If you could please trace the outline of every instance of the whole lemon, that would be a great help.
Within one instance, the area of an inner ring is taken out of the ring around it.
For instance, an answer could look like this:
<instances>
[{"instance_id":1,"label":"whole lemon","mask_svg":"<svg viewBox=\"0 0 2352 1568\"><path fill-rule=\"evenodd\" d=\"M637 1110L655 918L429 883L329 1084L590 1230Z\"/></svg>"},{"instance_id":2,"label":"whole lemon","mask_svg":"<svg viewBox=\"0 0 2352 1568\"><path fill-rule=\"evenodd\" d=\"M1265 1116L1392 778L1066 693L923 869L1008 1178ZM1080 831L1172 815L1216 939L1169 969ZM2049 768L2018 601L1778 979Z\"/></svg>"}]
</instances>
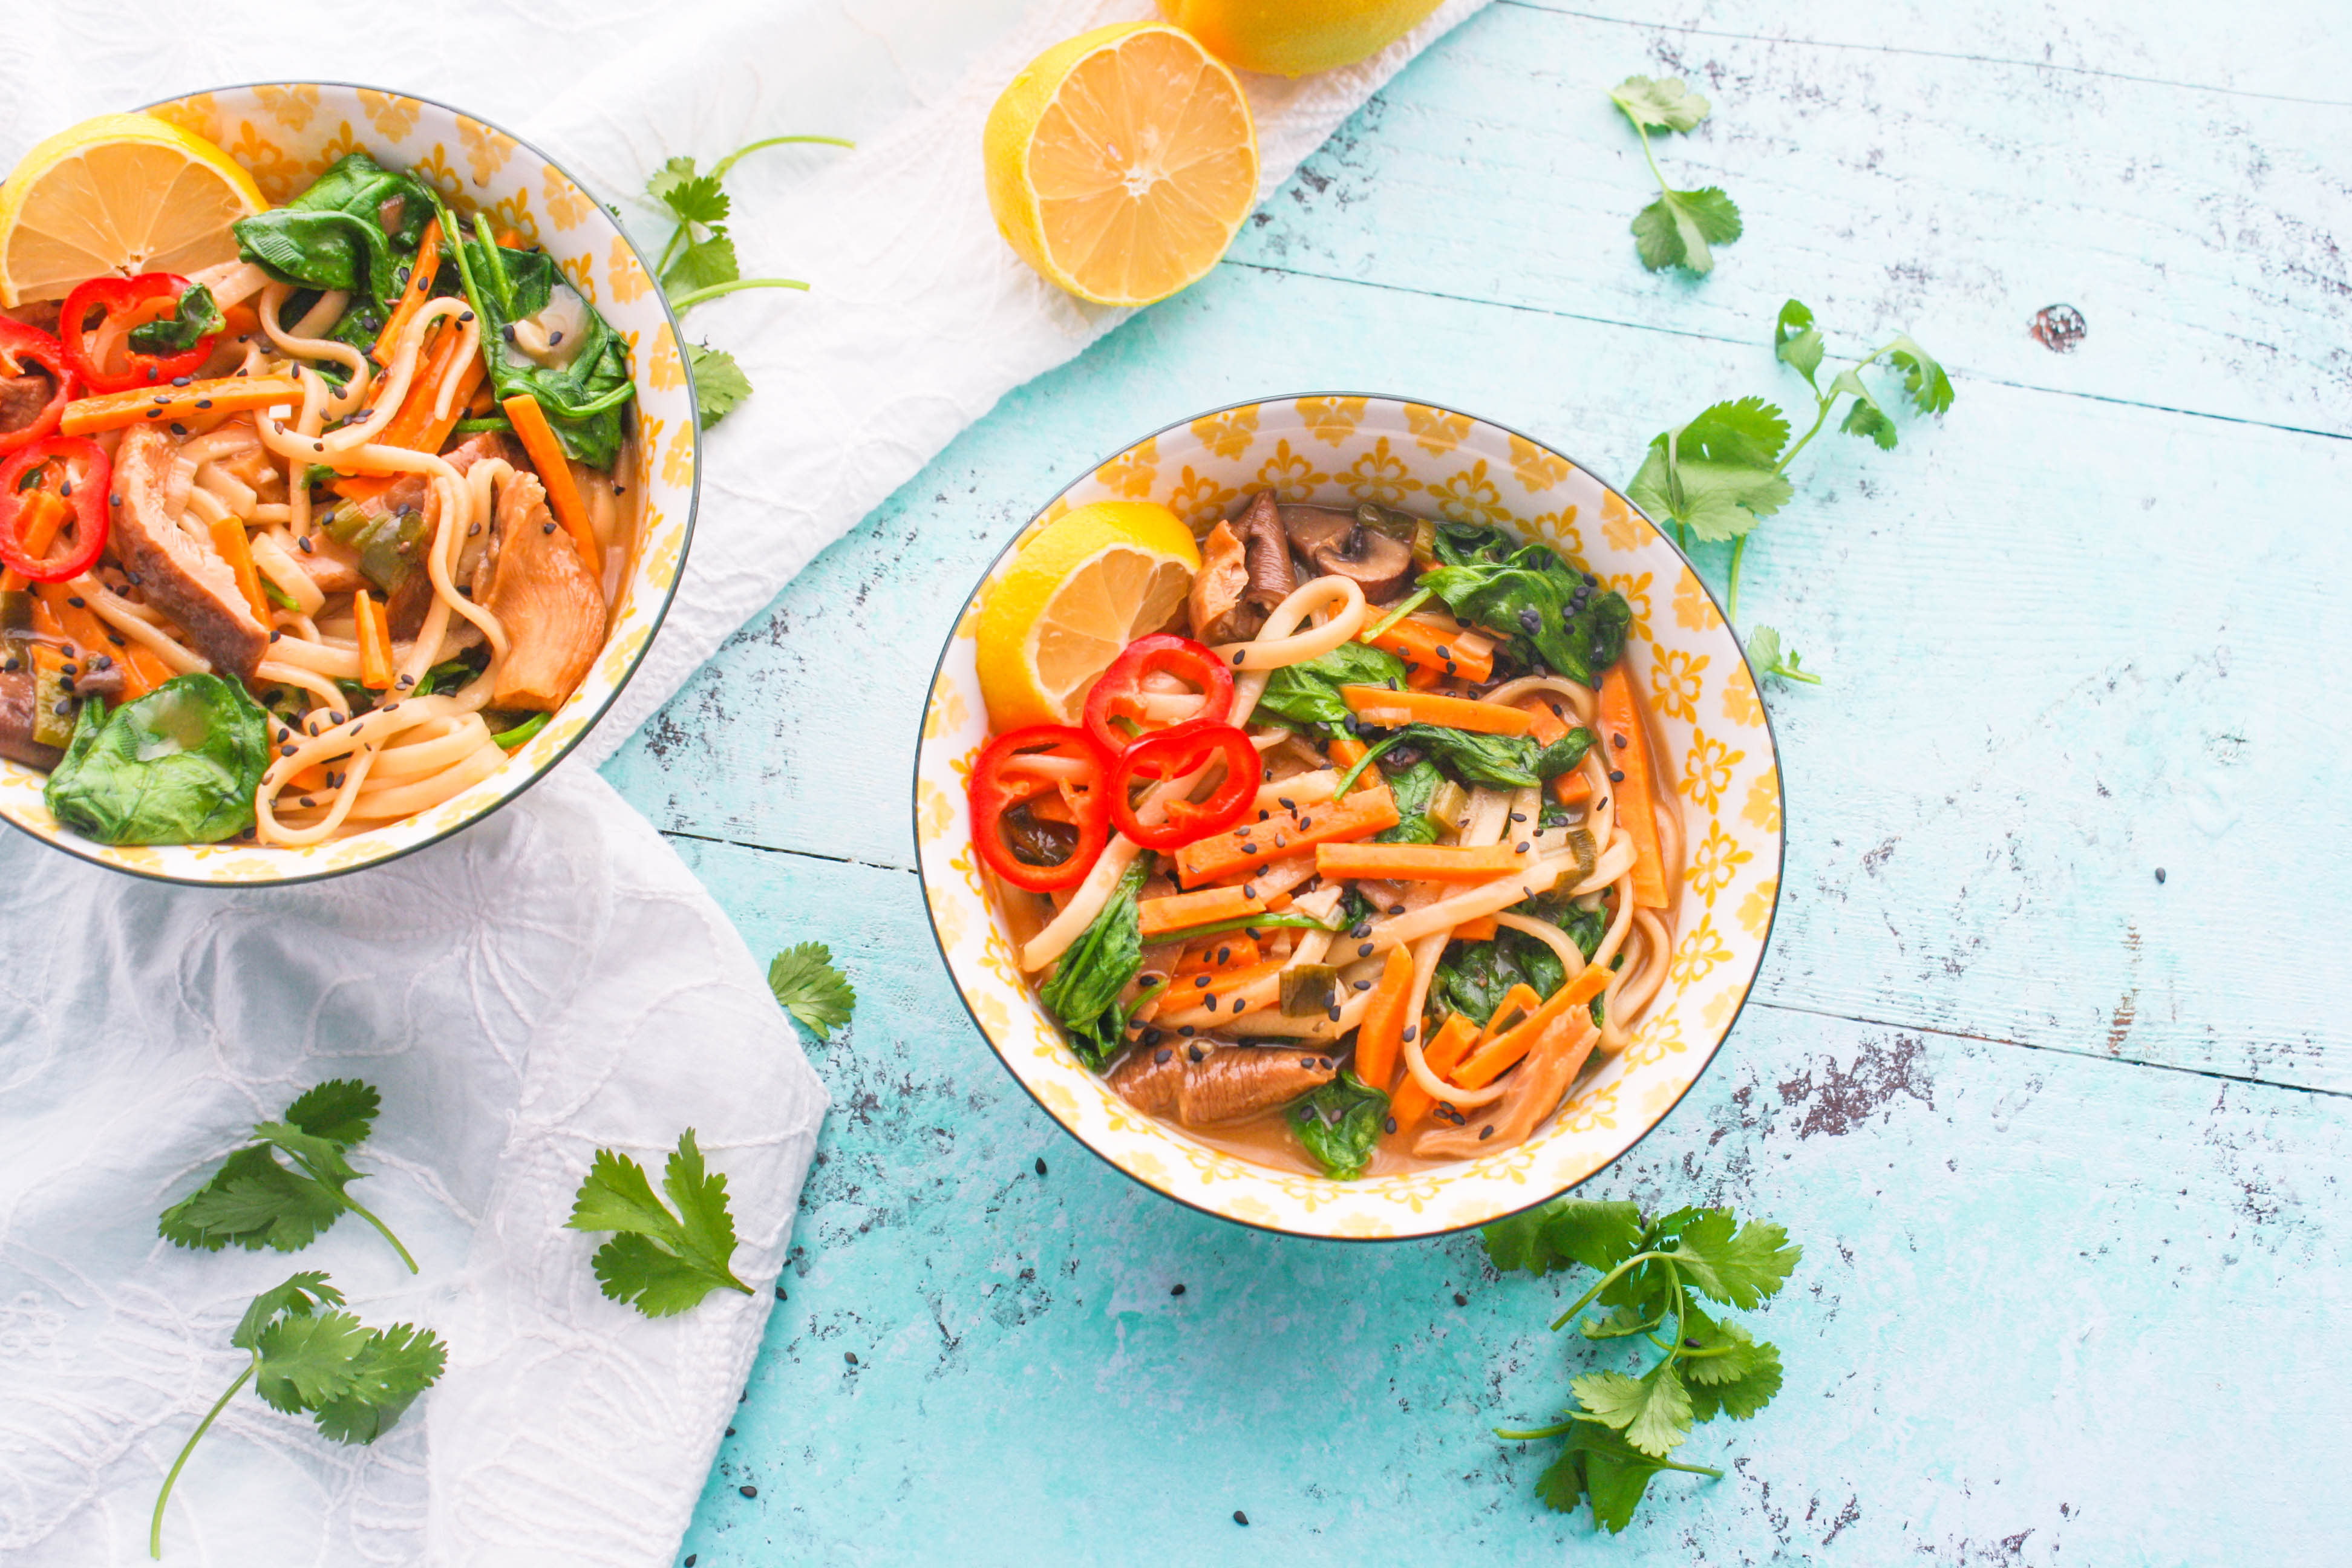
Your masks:
<instances>
[{"instance_id":1,"label":"whole lemon","mask_svg":"<svg viewBox=\"0 0 2352 1568\"><path fill-rule=\"evenodd\" d=\"M1435 9L1439 0L1160 0L1163 13L1225 62L1245 70L1293 78L1355 63L1374 54L1412 28Z\"/></svg>"}]
</instances>

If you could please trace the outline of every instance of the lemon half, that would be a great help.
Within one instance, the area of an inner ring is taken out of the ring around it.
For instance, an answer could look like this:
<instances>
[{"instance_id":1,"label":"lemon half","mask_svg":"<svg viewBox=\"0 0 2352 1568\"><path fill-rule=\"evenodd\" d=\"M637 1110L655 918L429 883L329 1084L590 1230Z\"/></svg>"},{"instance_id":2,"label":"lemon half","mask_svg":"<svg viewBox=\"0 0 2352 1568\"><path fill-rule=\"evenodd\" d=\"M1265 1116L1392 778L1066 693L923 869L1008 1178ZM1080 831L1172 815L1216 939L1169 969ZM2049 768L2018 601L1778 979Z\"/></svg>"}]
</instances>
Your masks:
<instances>
[{"instance_id":1,"label":"lemon half","mask_svg":"<svg viewBox=\"0 0 2352 1568\"><path fill-rule=\"evenodd\" d=\"M1189 529L1165 506L1146 502L1098 502L1075 509L1031 539L988 592L975 630L977 675L992 721L999 731L1036 723L1075 724L1080 720L1087 690L1129 642L1166 626L1182 606L1201 560Z\"/></svg>"},{"instance_id":2,"label":"lemon half","mask_svg":"<svg viewBox=\"0 0 2352 1568\"><path fill-rule=\"evenodd\" d=\"M21 159L0 190L0 306L61 298L91 276L160 270L184 274L235 258L238 250L230 225L269 205L250 175L217 146L177 126L143 114L108 114L86 121L40 142Z\"/></svg>"}]
</instances>

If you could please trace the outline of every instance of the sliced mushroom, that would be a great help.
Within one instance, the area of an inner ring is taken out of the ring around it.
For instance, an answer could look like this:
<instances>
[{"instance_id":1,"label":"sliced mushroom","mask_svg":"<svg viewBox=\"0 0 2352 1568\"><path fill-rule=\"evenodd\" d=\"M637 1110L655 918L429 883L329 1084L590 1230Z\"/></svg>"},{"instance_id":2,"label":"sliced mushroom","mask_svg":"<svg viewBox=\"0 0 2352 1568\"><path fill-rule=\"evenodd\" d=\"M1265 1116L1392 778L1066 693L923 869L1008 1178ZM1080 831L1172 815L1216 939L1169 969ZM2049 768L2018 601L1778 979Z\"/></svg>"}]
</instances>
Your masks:
<instances>
[{"instance_id":1,"label":"sliced mushroom","mask_svg":"<svg viewBox=\"0 0 2352 1568\"><path fill-rule=\"evenodd\" d=\"M29 669L19 668L0 672L0 755L44 772L53 770L63 757L62 748L41 742L37 736L36 705L37 691L35 677Z\"/></svg>"},{"instance_id":2,"label":"sliced mushroom","mask_svg":"<svg viewBox=\"0 0 2352 1568\"><path fill-rule=\"evenodd\" d=\"M1393 597L1411 579L1413 568L1412 544L1380 530L1367 527L1354 510L1297 504L1279 509L1291 546L1323 574L1343 575L1357 581L1368 601L1377 604Z\"/></svg>"},{"instance_id":3,"label":"sliced mushroom","mask_svg":"<svg viewBox=\"0 0 2352 1568\"><path fill-rule=\"evenodd\" d=\"M1135 1048L1108 1076L1112 1089L1145 1113L1170 1118L1187 1127L1204 1127L1238 1121L1286 1103L1332 1079L1338 1072L1335 1058L1303 1047L1241 1047L1210 1037L1184 1038L1166 1035L1158 1046Z\"/></svg>"},{"instance_id":4,"label":"sliced mushroom","mask_svg":"<svg viewBox=\"0 0 2352 1568\"><path fill-rule=\"evenodd\" d=\"M605 609L601 590L590 575L572 540L551 519L541 483L534 475L518 474L500 491L496 509L493 541L476 576L487 578L488 591L479 596L504 626L510 647L499 667L491 703L496 708L553 711L579 684L604 642Z\"/></svg>"},{"instance_id":5,"label":"sliced mushroom","mask_svg":"<svg viewBox=\"0 0 2352 1568\"><path fill-rule=\"evenodd\" d=\"M1276 499L1270 490L1256 494L1234 521L1234 529L1244 542L1249 584L1244 595L1248 604L1268 614L1288 597L1297 584L1288 542Z\"/></svg>"},{"instance_id":6,"label":"sliced mushroom","mask_svg":"<svg viewBox=\"0 0 2352 1568\"><path fill-rule=\"evenodd\" d=\"M1220 521L1202 543L1203 565L1194 577L1188 602L1189 619L1194 639L1213 645L1251 639L1264 624L1266 612L1244 601L1251 582L1243 542L1227 522Z\"/></svg>"},{"instance_id":7,"label":"sliced mushroom","mask_svg":"<svg viewBox=\"0 0 2352 1568\"><path fill-rule=\"evenodd\" d=\"M184 627L189 640L218 673L249 680L269 640L269 630L254 616L231 568L180 523L167 504L166 494L178 445L164 430L144 423L124 433L113 461L115 500L110 538L115 556L141 585L145 598Z\"/></svg>"}]
</instances>

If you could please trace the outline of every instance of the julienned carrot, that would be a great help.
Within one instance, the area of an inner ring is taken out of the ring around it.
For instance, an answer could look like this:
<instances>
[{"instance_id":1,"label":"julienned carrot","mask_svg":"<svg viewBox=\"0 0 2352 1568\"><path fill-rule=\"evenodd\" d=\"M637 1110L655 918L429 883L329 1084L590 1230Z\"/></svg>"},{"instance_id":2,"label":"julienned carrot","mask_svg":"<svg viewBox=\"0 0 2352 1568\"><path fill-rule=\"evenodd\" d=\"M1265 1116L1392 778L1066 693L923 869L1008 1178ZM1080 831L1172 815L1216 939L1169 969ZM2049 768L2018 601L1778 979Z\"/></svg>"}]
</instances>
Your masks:
<instances>
[{"instance_id":1,"label":"julienned carrot","mask_svg":"<svg viewBox=\"0 0 2352 1568\"><path fill-rule=\"evenodd\" d=\"M1451 1081L1468 1090L1483 1088L1527 1056L1547 1029L1572 1007L1590 1001L1604 988L1611 972L1601 965L1590 965L1517 1024L1481 1044L1450 1076Z\"/></svg>"},{"instance_id":2,"label":"julienned carrot","mask_svg":"<svg viewBox=\"0 0 2352 1568\"><path fill-rule=\"evenodd\" d=\"M1175 967L1172 977L1179 982L1189 983L1192 975L1204 973L1213 974L1233 973L1255 968L1265 958L1255 940L1245 932L1237 931L1198 939L1189 945Z\"/></svg>"},{"instance_id":3,"label":"julienned carrot","mask_svg":"<svg viewBox=\"0 0 2352 1568\"><path fill-rule=\"evenodd\" d=\"M279 405L299 405L302 396L301 385L289 378L274 376L232 376L194 382L184 387L140 388L77 400L67 405L58 429L67 436L85 436L148 420L165 422L193 418L203 415L241 412Z\"/></svg>"},{"instance_id":4,"label":"julienned carrot","mask_svg":"<svg viewBox=\"0 0 2352 1568\"><path fill-rule=\"evenodd\" d=\"M1477 881L1508 874L1528 864L1508 843L1476 847L1371 843L1325 843L1317 848L1317 870L1325 879L1377 879L1397 880Z\"/></svg>"},{"instance_id":5,"label":"julienned carrot","mask_svg":"<svg viewBox=\"0 0 2352 1568\"><path fill-rule=\"evenodd\" d=\"M45 583L33 585L37 606L37 628L63 638L79 653L85 664L94 655L108 654L121 669L123 680L122 700L142 696L173 674L155 655L126 638L117 647L114 636L92 610L74 605L71 588L67 583Z\"/></svg>"},{"instance_id":6,"label":"julienned carrot","mask_svg":"<svg viewBox=\"0 0 2352 1568\"><path fill-rule=\"evenodd\" d=\"M1622 773L1614 783L1616 818L1630 835L1636 857L1631 878L1635 906L1663 910L1669 902L1656 819L1645 732L1639 718L1638 700L1622 663L1611 666L1602 677L1598 707L1599 741L1612 773Z\"/></svg>"},{"instance_id":7,"label":"julienned carrot","mask_svg":"<svg viewBox=\"0 0 2352 1568\"><path fill-rule=\"evenodd\" d=\"M1184 846L1176 854L1179 880L1188 887L1224 879L1276 860L1300 856L1305 849L1365 837L1396 825L1400 818L1390 791L1383 784L1375 788L1360 788L1344 799L1302 806L1297 813L1276 812L1265 820Z\"/></svg>"},{"instance_id":8,"label":"julienned carrot","mask_svg":"<svg viewBox=\"0 0 2352 1568\"><path fill-rule=\"evenodd\" d=\"M602 580L601 552L591 521L565 457L537 401L527 392L507 398L501 406L543 482L554 517L575 542L592 577Z\"/></svg>"},{"instance_id":9,"label":"julienned carrot","mask_svg":"<svg viewBox=\"0 0 2352 1568\"><path fill-rule=\"evenodd\" d=\"M72 509L60 496L42 487L21 493L19 531L24 552L37 561L44 558L66 522L73 514ZM12 568L0 573L0 591L22 591L29 580Z\"/></svg>"},{"instance_id":10,"label":"julienned carrot","mask_svg":"<svg viewBox=\"0 0 2352 1568\"><path fill-rule=\"evenodd\" d=\"M1286 961L1277 958L1209 975L1200 975L1162 995L1162 1005L1154 1021L1165 1029L1184 1025L1213 1026L1221 1013L1234 1016L1235 1026L1246 1030L1241 1020L1252 1012L1263 1014L1276 1006L1279 992L1279 977ZM1204 987L1198 985L1199 978L1208 978L1212 984Z\"/></svg>"},{"instance_id":11,"label":"julienned carrot","mask_svg":"<svg viewBox=\"0 0 2352 1568\"><path fill-rule=\"evenodd\" d=\"M1475 1044L1478 1028L1465 1015L1451 1014L1424 1047L1424 1062L1437 1077L1444 1079ZM1413 1125L1427 1116L1435 1102L1417 1079L1408 1073L1391 1100L1391 1113L1399 1134L1409 1133Z\"/></svg>"},{"instance_id":12,"label":"julienned carrot","mask_svg":"<svg viewBox=\"0 0 2352 1568\"><path fill-rule=\"evenodd\" d=\"M1384 687L1344 686L1339 689L1347 705L1365 721L1388 725L1420 722L1484 733L1517 735L1528 733L1533 722L1527 712L1507 705L1423 692L1391 690Z\"/></svg>"},{"instance_id":13,"label":"julienned carrot","mask_svg":"<svg viewBox=\"0 0 2352 1568\"><path fill-rule=\"evenodd\" d=\"M1490 915L1462 922L1454 928L1453 934L1454 940L1468 942L1494 940L1498 932L1498 922Z\"/></svg>"},{"instance_id":14,"label":"julienned carrot","mask_svg":"<svg viewBox=\"0 0 2352 1568\"><path fill-rule=\"evenodd\" d=\"M1532 1016L1543 1005L1544 998L1524 981L1513 985L1503 999L1496 1005L1480 1035L1478 1044L1483 1047L1518 1023Z\"/></svg>"},{"instance_id":15,"label":"julienned carrot","mask_svg":"<svg viewBox=\"0 0 2352 1568\"><path fill-rule=\"evenodd\" d=\"M261 585L259 575L252 556L249 542L241 520L225 515L209 524L209 533L215 551L230 568L254 617L265 626L270 626L272 606Z\"/></svg>"},{"instance_id":16,"label":"julienned carrot","mask_svg":"<svg viewBox=\"0 0 2352 1568\"><path fill-rule=\"evenodd\" d=\"M1360 741L1351 736L1339 734L1328 743L1327 751L1335 770L1342 774L1362 758L1369 748Z\"/></svg>"},{"instance_id":17,"label":"julienned carrot","mask_svg":"<svg viewBox=\"0 0 2352 1568\"><path fill-rule=\"evenodd\" d=\"M429 299L438 268L441 236L437 216L425 226L411 271L407 288L389 316L370 353L378 364L390 365L393 352L407 324Z\"/></svg>"},{"instance_id":18,"label":"julienned carrot","mask_svg":"<svg viewBox=\"0 0 2352 1568\"><path fill-rule=\"evenodd\" d=\"M1548 746L1570 732L1570 727L1554 705L1555 699L1538 694L1523 699L1517 705L1529 714L1532 727L1531 732L1540 745ZM1591 798L1591 785L1580 770L1572 769L1551 779L1552 793L1560 805L1577 805Z\"/></svg>"},{"instance_id":19,"label":"julienned carrot","mask_svg":"<svg viewBox=\"0 0 2352 1568\"><path fill-rule=\"evenodd\" d=\"M1410 952L1402 945L1391 949L1381 973L1360 1024L1355 1050L1356 1074L1369 1086L1386 1091L1393 1081L1400 1048L1404 1009L1410 991L1413 967Z\"/></svg>"},{"instance_id":20,"label":"julienned carrot","mask_svg":"<svg viewBox=\"0 0 2352 1568\"><path fill-rule=\"evenodd\" d=\"M419 364L402 404L370 443L438 454L464 415L468 396L487 373L479 352L463 369L446 416L436 416L437 390L461 344L464 334L453 328L444 328L428 349L420 351ZM349 475L338 480L336 488L345 500L364 504L383 495L404 477L396 475Z\"/></svg>"},{"instance_id":21,"label":"julienned carrot","mask_svg":"<svg viewBox=\"0 0 2352 1568\"><path fill-rule=\"evenodd\" d=\"M1495 643L1491 638L1449 621L1416 614L1392 623L1370 641L1371 645L1395 654L1415 667L1476 683L1487 680L1492 675Z\"/></svg>"},{"instance_id":22,"label":"julienned carrot","mask_svg":"<svg viewBox=\"0 0 2352 1568\"><path fill-rule=\"evenodd\" d=\"M353 595L352 605L356 639L359 646L362 686L376 690L390 689L395 679L386 613L364 588Z\"/></svg>"},{"instance_id":23,"label":"julienned carrot","mask_svg":"<svg viewBox=\"0 0 2352 1568\"><path fill-rule=\"evenodd\" d=\"M1261 913L1266 908L1259 899L1244 895L1240 889L1217 888L1141 900L1137 904L1142 935L1147 941L1160 933Z\"/></svg>"}]
</instances>

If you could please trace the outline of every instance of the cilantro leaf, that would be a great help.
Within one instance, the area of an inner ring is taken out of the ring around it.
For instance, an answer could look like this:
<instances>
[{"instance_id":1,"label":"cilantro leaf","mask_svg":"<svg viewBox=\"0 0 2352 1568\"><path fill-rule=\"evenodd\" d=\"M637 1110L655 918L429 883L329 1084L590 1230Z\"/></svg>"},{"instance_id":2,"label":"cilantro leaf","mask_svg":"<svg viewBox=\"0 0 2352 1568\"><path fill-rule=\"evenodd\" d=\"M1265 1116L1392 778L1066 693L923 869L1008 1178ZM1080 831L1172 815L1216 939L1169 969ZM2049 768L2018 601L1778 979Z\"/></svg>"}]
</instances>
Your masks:
<instances>
[{"instance_id":1,"label":"cilantro leaf","mask_svg":"<svg viewBox=\"0 0 2352 1568\"><path fill-rule=\"evenodd\" d=\"M1705 1209L1675 1238L1671 1258L1686 1283L1711 1300L1749 1310L1778 1292L1802 1257L1802 1247L1790 1245L1784 1228L1774 1223L1758 1220L1741 1226L1729 1208Z\"/></svg>"},{"instance_id":2,"label":"cilantro leaf","mask_svg":"<svg viewBox=\"0 0 2352 1568\"><path fill-rule=\"evenodd\" d=\"M811 941L777 953L769 969L768 983L779 1004L824 1041L829 1039L832 1029L848 1024L857 998L852 985L834 965L828 946Z\"/></svg>"},{"instance_id":3,"label":"cilantro leaf","mask_svg":"<svg viewBox=\"0 0 2352 1568\"><path fill-rule=\"evenodd\" d=\"M1689 132L1708 117L1712 107L1706 98L1690 90L1680 78L1656 79L1634 74L1611 90L1612 100L1640 129L1654 129L1680 132Z\"/></svg>"},{"instance_id":4,"label":"cilantro leaf","mask_svg":"<svg viewBox=\"0 0 2352 1568\"><path fill-rule=\"evenodd\" d=\"M698 224L708 226L723 223L730 215L730 200L722 191L718 174L698 175L694 158L676 155L666 162L648 182L647 193L663 205L680 224Z\"/></svg>"},{"instance_id":5,"label":"cilantro leaf","mask_svg":"<svg viewBox=\"0 0 2352 1568\"><path fill-rule=\"evenodd\" d=\"M1686 425L1658 435L1627 493L1636 505L1705 541L1717 542L1739 537L1783 506L1794 489L1777 468L1790 428L1779 407L1752 396L1711 405Z\"/></svg>"},{"instance_id":6,"label":"cilantro leaf","mask_svg":"<svg viewBox=\"0 0 2352 1568\"><path fill-rule=\"evenodd\" d=\"M1661 1320L1622 1305L1612 1307L1599 1319L1584 1320L1578 1323L1579 1332L1588 1339L1600 1340L1628 1337L1657 1327Z\"/></svg>"},{"instance_id":7,"label":"cilantro leaf","mask_svg":"<svg viewBox=\"0 0 2352 1568\"><path fill-rule=\"evenodd\" d=\"M1571 1389L1594 1417L1622 1432L1633 1446L1657 1458L1666 1458L1687 1438L1692 1424L1692 1402L1673 1361L1662 1361L1639 1380L1616 1372L1589 1373L1571 1381Z\"/></svg>"},{"instance_id":8,"label":"cilantro leaf","mask_svg":"<svg viewBox=\"0 0 2352 1568\"><path fill-rule=\"evenodd\" d=\"M673 300L707 287L736 281L741 275L732 240L721 232L703 240L688 245L661 276L665 293Z\"/></svg>"},{"instance_id":9,"label":"cilantro leaf","mask_svg":"<svg viewBox=\"0 0 2352 1568\"><path fill-rule=\"evenodd\" d=\"M1923 413L1939 415L1950 407L1955 398L1954 389L1943 367L1907 334L1899 334L1885 352L1887 360L1905 372L1905 385L1916 409Z\"/></svg>"},{"instance_id":10,"label":"cilantro leaf","mask_svg":"<svg viewBox=\"0 0 2352 1568\"><path fill-rule=\"evenodd\" d=\"M1653 272L1675 266L1703 275L1715 266L1710 246L1729 243L1739 238L1744 228L1738 206L1722 188L1710 186L1690 192L1662 187L1661 195L1637 214L1630 226L1636 239L1638 254L1645 268Z\"/></svg>"},{"instance_id":11,"label":"cilantro leaf","mask_svg":"<svg viewBox=\"0 0 2352 1568\"><path fill-rule=\"evenodd\" d=\"M1873 439L1882 450L1892 450L1898 445L1899 436L1895 424L1860 376L1859 367L1847 367L1834 379L1827 395L1832 400L1842 394L1852 394L1856 401L1851 405L1840 427L1846 433Z\"/></svg>"},{"instance_id":12,"label":"cilantro leaf","mask_svg":"<svg viewBox=\"0 0 2352 1568\"><path fill-rule=\"evenodd\" d=\"M184 1444L163 1482L151 1519L150 1554L160 1558L163 1519L171 1491L190 1453L236 1390L250 1380L264 1402L287 1414L310 1413L322 1435L341 1443L367 1444L394 1425L415 1397L437 1380L446 1365L446 1348L434 1333L404 1324L372 1331L352 1313L342 1309L343 1296L321 1272L299 1272L252 1300L230 1342L251 1359Z\"/></svg>"},{"instance_id":13,"label":"cilantro leaf","mask_svg":"<svg viewBox=\"0 0 2352 1568\"><path fill-rule=\"evenodd\" d=\"M1815 375L1824 355L1824 339L1814 324L1813 313L1802 302L1791 298L1782 307L1775 327L1775 353L1777 358L1797 369L1818 390Z\"/></svg>"},{"instance_id":14,"label":"cilantro leaf","mask_svg":"<svg viewBox=\"0 0 2352 1568\"><path fill-rule=\"evenodd\" d=\"M635 1305L649 1318L684 1312L721 1285L749 1294L754 1293L729 1268L737 1242L723 1175L707 1171L692 1129L688 1129L667 1163L663 1186L676 1210L656 1198L642 1165L607 1148L596 1151L566 1225L572 1229L622 1233L595 1253L593 1269L607 1298Z\"/></svg>"},{"instance_id":15,"label":"cilantro leaf","mask_svg":"<svg viewBox=\"0 0 2352 1568\"><path fill-rule=\"evenodd\" d=\"M1749 657L1764 674L1784 680L1820 686L1822 678L1802 668L1801 655L1793 649L1784 651L1781 633L1769 626L1759 626L1750 636L1748 645Z\"/></svg>"},{"instance_id":16,"label":"cilantro leaf","mask_svg":"<svg viewBox=\"0 0 2352 1568\"><path fill-rule=\"evenodd\" d=\"M688 345L695 384L698 412L704 430L710 429L751 395L753 388L731 354L699 344Z\"/></svg>"},{"instance_id":17,"label":"cilantro leaf","mask_svg":"<svg viewBox=\"0 0 2352 1568\"><path fill-rule=\"evenodd\" d=\"M175 1245L215 1252L232 1243L249 1250L297 1251L310 1244L347 1211L360 1215L390 1242L414 1273L417 1266L388 1227L347 1194L348 1184L363 1177L345 1158L345 1151L366 1139L380 1104L378 1090L360 1080L329 1080L308 1090L289 1107L284 1120L256 1124L249 1143L231 1153L205 1184L159 1215L158 1234Z\"/></svg>"},{"instance_id":18,"label":"cilantro leaf","mask_svg":"<svg viewBox=\"0 0 2352 1568\"><path fill-rule=\"evenodd\" d=\"M1497 1268L1541 1275L1578 1263L1603 1272L1639 1251L1643 1230L1639 1205L1629 1202L1608 1202L1563 1197L1485 1227L1482 1238L1488 1256Z\"/></svg>"}]
</instances>

